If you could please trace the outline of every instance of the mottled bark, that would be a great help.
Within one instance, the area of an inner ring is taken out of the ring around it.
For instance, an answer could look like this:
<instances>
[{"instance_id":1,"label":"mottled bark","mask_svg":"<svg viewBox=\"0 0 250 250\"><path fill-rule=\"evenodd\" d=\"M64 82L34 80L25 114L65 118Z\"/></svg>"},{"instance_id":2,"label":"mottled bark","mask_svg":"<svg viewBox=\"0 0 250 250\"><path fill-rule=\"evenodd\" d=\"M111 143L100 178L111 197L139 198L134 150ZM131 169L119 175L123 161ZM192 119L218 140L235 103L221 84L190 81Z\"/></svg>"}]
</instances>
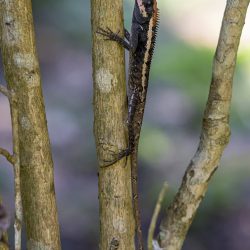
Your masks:
<instances>
[{"instance_id":1,"label":"mottled bark","mask_svg":"<svg viewBox=\"0 0 250 250\"><path fill-rule=\"evenodd\" d=\"M217 168L225 146L228 144L230 135L229 118L232 89L233 77L235 69L238 47L244 22L249 0L228 0L223 20L217 48L214 58L213 67L212 78L209 96L204 115L202 130L199 147L195 155L191 161L187 169L183 179L182 184L174 200L166 212L166 216L163 220L160 227L159 240L160 248L168 250L179 250L182 246L188 230L192 222L197 209L207 190L208 184L211 177Z\"/></svg>"},{"instance_id":2,"label":"mottled bark","mask_svg":"<svg viewBox=\"0 0 250 250\"><path fill-rule=\"evenodd\" d=\"M128 147L126 141L127 131L126 127L127 107L125 76L124 51L117 43L109 41L105 41L104 37L97 34L96 31L98 27L104 28L108 27L113 30L123 32L123 13L122 0L113 1L111 0L104 1L98 0L91 0L92 27L92 33L93 47L92 51L93 59L94 101L94 130L97 152L100 166L106 164L117 156L118 152ZM126 161L124 159L111 166L104 168L99 168L99 196L100 218L100 249L105 250L117 249L122 250L134 250L134 232L135 232L132 206L131 191L131 181L130 160L127 161L127 166L125 167Z\"/></svg>"},{"instance_id":3,"label":"mottled bark","mask_svg":"<svg viewBox=\"0 0 250 250\"><path fill-rule=\"evenodd\" d=\"M14 94L17 102L16 107L18 111L18 126L20 161L20 171L22 200L24 211L24 218L27 234L27 249L60 249L60 240L54 186L53 167L44 106L41 88L39 66L36 52L34 35L31 0L6 0L0 2L0 27L1 49L3 60L5 77L9 91ZM13 104L11 104L11 110L13 110Z\"/></svg>"}]
</instances>

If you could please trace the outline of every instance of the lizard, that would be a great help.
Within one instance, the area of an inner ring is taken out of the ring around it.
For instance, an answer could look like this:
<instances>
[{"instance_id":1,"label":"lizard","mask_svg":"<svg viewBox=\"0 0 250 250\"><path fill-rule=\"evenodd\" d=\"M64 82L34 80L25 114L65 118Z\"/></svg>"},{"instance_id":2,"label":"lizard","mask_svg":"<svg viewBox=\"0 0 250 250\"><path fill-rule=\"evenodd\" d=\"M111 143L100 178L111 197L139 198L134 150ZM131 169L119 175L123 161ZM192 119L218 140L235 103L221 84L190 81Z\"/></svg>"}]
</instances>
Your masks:
<instances>
[{"instance_id":1,"label":"lizard","mask_svg":"<svg viewBox=\"0 0 250 250\"><path fill-rule=\"evenodd\" d=\"M134 216L136 225L138 246L139 250L143 250L143 238L141 224L141 219L138 196L138 185L137 181L138 177L138 147L146 100L151 62L154 50L158 26L159 16L159 12L157 6L157 0L135 0L133 15L132 19L131 34L124 28L125 39L119 35L119 32L115 33L108 28L104 29L102 28L98 28L97 33L105 36L107 40L115 41L129 51L129 59L128 88L129 92L128 111L127 126L128 124L128 148L119 152L115 160L106 166L110 166L124 157L131 156L131 168L132 190Z\"/></svg>"}]
</instances>

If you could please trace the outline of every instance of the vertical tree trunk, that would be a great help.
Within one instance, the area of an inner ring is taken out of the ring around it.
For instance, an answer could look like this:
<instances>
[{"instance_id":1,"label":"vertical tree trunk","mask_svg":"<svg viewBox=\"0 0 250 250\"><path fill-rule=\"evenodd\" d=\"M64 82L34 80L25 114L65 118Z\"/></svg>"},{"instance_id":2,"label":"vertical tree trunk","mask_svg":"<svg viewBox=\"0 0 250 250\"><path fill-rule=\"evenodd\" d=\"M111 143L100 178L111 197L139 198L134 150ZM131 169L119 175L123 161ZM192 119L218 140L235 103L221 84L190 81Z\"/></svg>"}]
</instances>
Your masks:
<instances>
[{"instance_id":1,"label":"vertical tree trunk","mask_svg":"<svg viewBox=\"0 0 250 250\"><path fill-rule=\"evenodd\" d=\"M18 126L20 157L20 171L22 200L24 213L24 217L27 233L27 249L60 249L60 242L54 186L53 165L46 121L45 112L41 88L39 66L36 52L34 35L31 0L9 0L7 1L0 1L0 6L1 48L4 66L4 71L9 91L15 94L17 102L18 114Z\"/></svg>"},{"instance_id":2,"label":"vertical tree trunk","mask_svg":"<svg viewBox=\"0 0 250 250\"><path fill-rule=\"evenodd\" d=\"M93 60L94 100L94 131L95 135L97 152L100 166L106 164L115 158L119 152L127 147L126 142L127 131L125 122L127 117L127 105L125 77L124 50L114 42L107 41L101 36L96 33L98 27L106 28L107 27L115 31L123 31L123 13L122 0L112 1L114 0L91 0L93 51L92 49ZM115 249L124 250L134 250L134 223L131 194L131 177L130 162L128 159L126 167L126 158L109 167L103 168L99 167L99 196L100 218L100 249L105 250Z\"/></svg>"}]
</instances>

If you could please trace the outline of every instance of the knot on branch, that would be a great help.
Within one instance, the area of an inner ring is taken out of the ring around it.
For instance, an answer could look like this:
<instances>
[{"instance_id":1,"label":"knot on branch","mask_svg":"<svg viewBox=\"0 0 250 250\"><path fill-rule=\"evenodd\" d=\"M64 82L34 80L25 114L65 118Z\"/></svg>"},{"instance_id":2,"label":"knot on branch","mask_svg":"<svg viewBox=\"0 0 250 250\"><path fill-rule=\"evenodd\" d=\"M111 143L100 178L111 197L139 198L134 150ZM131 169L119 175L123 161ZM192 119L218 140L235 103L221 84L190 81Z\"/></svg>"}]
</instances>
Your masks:
<instances>
[{"instance_id":1,"label":"knot on branch","mask_svg":"<svg viewBox=\"0 0 250 250\"><path fill-rule=\"evenodd\" d=\"M113 238L110 244L110 246L109 250L117 250L118 249L120 244L118 239L117 238Z\"/></svg>"}]
</instances>

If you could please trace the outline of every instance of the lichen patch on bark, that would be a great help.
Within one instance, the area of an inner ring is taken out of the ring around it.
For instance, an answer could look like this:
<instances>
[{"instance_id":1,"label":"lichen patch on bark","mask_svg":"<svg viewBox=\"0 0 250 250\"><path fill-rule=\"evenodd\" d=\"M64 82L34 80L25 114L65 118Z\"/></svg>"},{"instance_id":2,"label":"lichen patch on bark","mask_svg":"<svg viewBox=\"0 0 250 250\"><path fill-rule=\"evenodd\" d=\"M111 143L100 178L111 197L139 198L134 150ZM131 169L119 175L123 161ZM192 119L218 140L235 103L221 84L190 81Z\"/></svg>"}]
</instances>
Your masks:
<instances>
[{"instance_id":1,"label":"lichen patch on bark","mask_svg":"<svg viewBox=\"0 0 250 250\"><path fill-rule=\"evenodd\" d=\"M187 222L192 219L192 218L194 214L194 212L197 208L199 204L188 204L186 208L186 215L180 219L183 221L181 222L185 222L183 223Z\"/></svg>"},{"instance_id":2,"label":"lichen patch on bark","mask_svg":"<svg viewBox=\"0 0 250 250\"><path fill-rule=\"evenodd\" d=\"M28 239L27 245L27 249L30 250L53 250L56 249L52 246L47 245L41 242L36 241L32 239L30 239L29 241Z\"/></svg>"},{"instance_id":3,"label":"lichen patch on bark","mask_svg":"<svg viewBox=\"0 0 250 250\"><path fill-rule=\"evenodd\" d=\"M20 122L22 127L24 127L22 128L26 130L30 129L31 125L29 119L27 117L23 116L22 118L21 116L21 122Z\"/></svg>"},{"instance_id":4,"label":"lichen patch on bark","mask_svg":"<svg viewBox=\"0 0 250 250\"><path fill-rule=\"evenodd\" d=\"M15 65L20 68L32 69L37 67L38 66L33 54L25 53L15 53L13 56L13 60Z\"/></svg>"},{"instance_id":5,"label":"lichen patch on bark","mask_svg":"<svg viewBox=\"0 0 250 250\"><path fill-rule=\"evenodd\" d=\"M22 30L22 29L19 23L15 21L10 12L9 12L3 16L3 20L5 27L7 28L2 30L2 43L6 46L12 46L19 42L20 42L20 37L21 37L20 33Z\"/></svg>"},{"instance_id":6,"label":"lichen patch on bark","mask_svg":"<svg viewBox=\"0 0 250 250\"><path fill-rule=\"evenodd\" d=\"M126 224L123 218L121 217L117 217L113 219L113 225L116 230L120 233L126 233L127 229L126 228Z\"/></svg>"},{"instance_id":7,"label":"lichen patch on bark","mask_svg":"<svg viewBox=\"0 0 250 250\"><path fill-rule=\"evenodd\" d=\"M100 68L96 73L96 82L100 91L104 93L108 93L112 90L112 86L115 86L117 84L117 80L115 76L109 72L110 71L104 68Z\"/></svg>"}]
</instances>

